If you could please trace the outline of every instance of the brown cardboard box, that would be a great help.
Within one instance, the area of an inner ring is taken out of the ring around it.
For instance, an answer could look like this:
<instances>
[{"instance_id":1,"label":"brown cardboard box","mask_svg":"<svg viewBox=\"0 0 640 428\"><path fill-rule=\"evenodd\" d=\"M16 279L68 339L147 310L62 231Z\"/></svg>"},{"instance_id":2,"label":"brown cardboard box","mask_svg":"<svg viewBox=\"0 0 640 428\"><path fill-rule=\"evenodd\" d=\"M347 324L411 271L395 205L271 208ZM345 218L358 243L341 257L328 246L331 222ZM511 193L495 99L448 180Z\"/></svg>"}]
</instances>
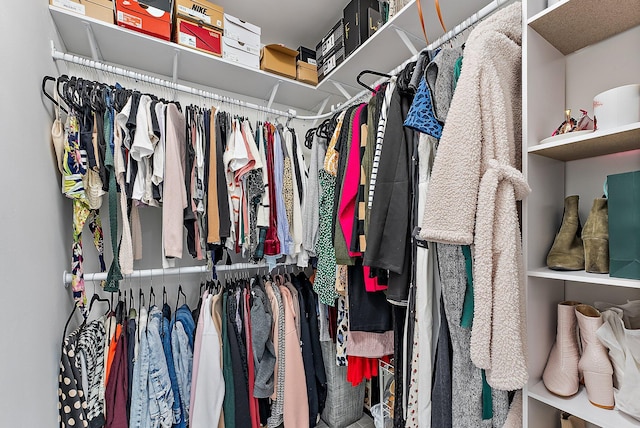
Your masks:
<instances>
[{"instance_id":1,"label":"brown cardboard box","mask_svg":"<svg viewBox=\"0 0 640 428\"><path fill-rule=\"evenodd\" d=\"M261 51L260 60L260 69L295 79L296 77L296 59L298 52L279 44L271 44L263 47Z\"/></svg>"},{"instance_id":2,"label":"brown cardboard box","mask_svg":"<svg viewBox=\"0 0 640 428\"><path fill-rule=\"evenodd\" d=\"M127 28L169 41L171 38L171 12L145 4L141 4L136 1L128 0L116 0L116 21L117 25ZM153 4L164 7L171 4L170 2L157 1L153 0Z\"/></svg>"},{"instance_id":3,"label":"brown cardboard box","mask_svg":"<svg viewBox=\"0 0 640 428\"><path fill-rule=\"evenodd\" d=\"M218 56L222 56L222 34L219 30L209 26L197 23L178 17L176 21L174 41L179 44Z\"/></svg>"},{"instance_id":4,"label":"brown cardboard box","mask_svg":"<svg viewBox=\"0 0 640 428\"><path fill-rule=\"evenodd\" d=\"M111 0L50 0L50 4L64 9L102 21L113 24L114 22L114 2Z\"/></svg>"},{"instance_id":5,"label":"brown cardboard box","mask_svg":"<svg viewBox=\"0 0 640 428\"><path fill-rule=\"evenodd\" d=\"M175 0L175 16L179 17L218 28L218 29L223 30L224 26L224 11L223 7L206 0Z\"/></svg>"},{"instance_id":6,"label":"brown cardboard box","mask_svg":"<svg viewBox=\"0 0 640 428\"><path fill-rule=\"evenodd\" d=\"M306 62L298 60L297 63L297 75L296 80L313 85L318 85L318 74L316 65L310 64Z\"/></svg>"}]
</instances>

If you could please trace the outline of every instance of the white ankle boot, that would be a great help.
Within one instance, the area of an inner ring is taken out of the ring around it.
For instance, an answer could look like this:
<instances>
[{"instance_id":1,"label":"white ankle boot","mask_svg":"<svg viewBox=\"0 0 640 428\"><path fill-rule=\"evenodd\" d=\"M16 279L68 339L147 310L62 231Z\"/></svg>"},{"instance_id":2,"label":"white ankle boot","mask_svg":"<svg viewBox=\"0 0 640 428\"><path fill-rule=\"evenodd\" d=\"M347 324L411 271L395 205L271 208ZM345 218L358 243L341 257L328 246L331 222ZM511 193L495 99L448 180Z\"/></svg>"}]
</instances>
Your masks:
<instances>
[{"instance_id":1,"label":"white ankle boot","mask_svg":"<svg viewBox=\"0 0 640 428\"><path fill-rule=\"evenodd\" d=\"M626 311L620 307L613 307L601 313L605 324L597 332L597 336L604 345L609 348L609 356L614 366L614 384L617 388L615 392L615 405L618 410L640 420L640 329L628 328L628 324L635 324L627 317L626 323L624 320ZM634 302L629 302L626 306Z\"/></svg>"},{"instance_id":2,"label":"white ankle boot","mask_svg":"<svg viewBox=\"0 0 640 428\"><path fill-rule=\"evenodd\" d=\"M582 342L584 346L582 350L582 355L579 362L579 369L582 371L589 401L594 405L606 409L614 409L613 381L613 368L608 356L606 349L597 337L596 332L603 324L603 319L600 312L595 308L589 305L576 305L575 311L579 326Z\"/></svg>"},{"instance_id":3,"label":"white ankle boot","mask_svg":"<svg viewBox=\"0 0 640 428\"><path fill-rule=\"evenodd\" d=\"M565 301L558 304L557 336L554 344L551 350L543 375L543 381L547 389L554 394L561 396L570 396L576 394L579 387L578 362L580 357L576 332L576 317L575 308L580 302Z\"/></svg>"}]
</instances>

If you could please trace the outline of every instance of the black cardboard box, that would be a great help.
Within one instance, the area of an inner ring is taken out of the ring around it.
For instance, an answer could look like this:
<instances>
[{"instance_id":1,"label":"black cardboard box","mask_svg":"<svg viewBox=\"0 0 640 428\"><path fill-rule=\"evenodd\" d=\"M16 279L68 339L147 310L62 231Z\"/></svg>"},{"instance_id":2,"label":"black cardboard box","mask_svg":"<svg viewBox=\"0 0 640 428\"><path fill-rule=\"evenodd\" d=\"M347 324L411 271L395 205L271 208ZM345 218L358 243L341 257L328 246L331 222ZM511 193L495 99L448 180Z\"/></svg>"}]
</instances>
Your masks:
<instances>
[{"instance_id":1,"label":"black cardboard box","mask_svg":"<svg viewBox=\"0 0 640 428\"><path fill-rule=\"evenodd\" d=\"M344 44L344 38L343 21L341 18L321 40L316 46L316 61L318 66L320 66L323 58L329 56L333 52L340 49Z\"/></svg>"},{"instance_id":2,"label":"black cardboard box","mask_svg":"<svg viewBox=\"0 0 640 428\"><path fill-rule=\"evenodd\" d=\"M299 46L297 50L298 52L298 60L304 62L309 63L307 64L317 65L316 58L316 53L314 50L301 46Z\"/></svg>"},{"instance_id":3,"label":"black cardboard box","mask_svg":"<svg viewBox=\"0 0 640 428\"><path fill-rule=\"evenodd\" d=\"M379 12L379 4L378 0L353 0L343 9L344 35L345 52L347 57L369 38L368 11L369 8Z\"/></svg>"},{"instance_id":4,"label":"black cardboard box","mask_svg":"<svg viewBox=\"0 0 640 428\"><path fill-rule=\"evenodd\" d=\"M381 13L374 9L368 7L368 37L370 37L383 25L382 20Z\"/></svg>"},{"instance_id":5,"label":"black cardboard box","mask_svg":"<svg viewBox=\"0 0 640 428\"><path fill-rule=\"evenodd\" d=\"M322 59L322 65L318 65L318 80L321 81L332 71L345 60L345 51L344 47L340 47L340 48Z\"/></svg>"}]
</instances>

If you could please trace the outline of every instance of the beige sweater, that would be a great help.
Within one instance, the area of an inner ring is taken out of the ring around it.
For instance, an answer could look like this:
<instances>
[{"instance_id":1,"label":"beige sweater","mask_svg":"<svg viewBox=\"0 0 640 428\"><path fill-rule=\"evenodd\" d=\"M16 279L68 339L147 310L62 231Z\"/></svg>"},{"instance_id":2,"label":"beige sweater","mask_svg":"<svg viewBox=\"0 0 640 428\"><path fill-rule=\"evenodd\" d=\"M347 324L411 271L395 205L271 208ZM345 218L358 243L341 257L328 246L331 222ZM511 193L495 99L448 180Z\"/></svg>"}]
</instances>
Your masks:
<instances>
[{"instance_id":1,"label":"beige sweater","mask_svg":"<svg viewBox=\"0 0 640 428\"><path fill-rule=\"evenodd\" d=\"M187 206L187 198L184 177L186 133L185 117L174 104L169 104L167 108L167 114L165 158L165 167L163 195L162 220L163 244L166 257L177 258L182 258L183 248L183 216L184 210Z\"/></svg>"},{"instance_id":2,"label":"beige sweater","mask_svg":"<svg viewBox=\"0 0 640 428\"><path fill-rule=\"evenodd\" d=\"M473 273L475 305L470 356L477 366L486 370L489 384L496 389L511 390L522 388L527 380L524 286L520 234L516 202L531 192L521 172L521 45L522 35L521 6L519 2L505 8L478 25L469 36L465 49L463 69L453 98L435 160L426 202L421 237L426 240L461 245L475 245Z\"/></svg>"}]
</instances>

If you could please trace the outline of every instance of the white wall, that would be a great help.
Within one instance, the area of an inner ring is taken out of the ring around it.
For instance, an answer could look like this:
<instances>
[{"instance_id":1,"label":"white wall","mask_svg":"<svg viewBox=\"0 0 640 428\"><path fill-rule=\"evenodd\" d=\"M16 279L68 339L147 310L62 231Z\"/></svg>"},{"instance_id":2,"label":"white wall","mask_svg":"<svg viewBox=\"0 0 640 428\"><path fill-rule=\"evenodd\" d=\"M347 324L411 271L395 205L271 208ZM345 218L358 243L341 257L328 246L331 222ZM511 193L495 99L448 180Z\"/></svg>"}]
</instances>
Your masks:
<instances>
[{"instance_id":1,"label":"white wall","mask_svg":"<svg viewBox=\"0 0 640 428\"><path fill-rule=\"evenodd\" d=\"M56 70L50 55L49 41L55 34L45 0L20 1L21 18L9 13L0 13L0 38L2 45L0 116L3 149L0 158L0 198L3 202L0 211L0 276L2 283L0 318L0 410L2 427L54 427L57 420L57 376L60 344L64 322L72 306L68 295L62 287L61 272L66 265L70 247L71 210L59 191L59 176L53 160L49 135L52 117L51 103L40 95L41 80L44 74L54 75Z\"/></svg>"}]
</instances>

